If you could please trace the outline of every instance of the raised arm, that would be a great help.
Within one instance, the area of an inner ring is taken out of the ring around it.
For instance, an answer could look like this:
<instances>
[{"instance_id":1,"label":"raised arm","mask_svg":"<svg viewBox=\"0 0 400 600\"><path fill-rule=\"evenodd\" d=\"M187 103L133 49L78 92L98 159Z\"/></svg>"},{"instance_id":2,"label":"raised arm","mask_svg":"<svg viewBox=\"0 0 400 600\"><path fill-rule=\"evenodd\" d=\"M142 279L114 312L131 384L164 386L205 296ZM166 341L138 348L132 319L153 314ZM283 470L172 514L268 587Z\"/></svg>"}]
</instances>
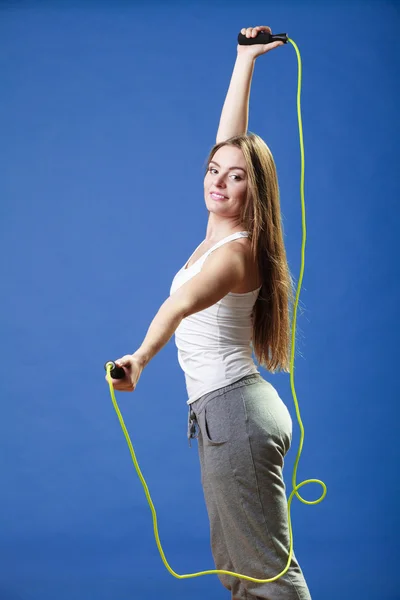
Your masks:
<instances>
[{"instance_id":1,"label":"raised arm","mask_svg":"<svg viewBox=\"0 0 400 600\"><path fill-rule=\"evenodd\" d=\"M216 141L218 143L236 135L246 134L248 125L249 101L251 84L254 68L255 59L244 54L238 54L236 59L229 87L222 110Z\"/></svg>"},{"instance_id":2,"label":"raised arm","mask_svg":"<svg viewBox=\"0 0 400 600\"><path fill-rule=\"evenodd\" d=\"M256 57L284 44L281 42L274 42L269 44L256 44L249 46L237 45L237 56L227 94L222 111L217 135L216 142L219 143L233 136L246 134L248 127L249 104L250 90ZM248 37L256 37L259 31L267 31L272 33L270 28L266 26L260 26L252 28L243 28L240 32Z\"/></svg>"}]
</instances>

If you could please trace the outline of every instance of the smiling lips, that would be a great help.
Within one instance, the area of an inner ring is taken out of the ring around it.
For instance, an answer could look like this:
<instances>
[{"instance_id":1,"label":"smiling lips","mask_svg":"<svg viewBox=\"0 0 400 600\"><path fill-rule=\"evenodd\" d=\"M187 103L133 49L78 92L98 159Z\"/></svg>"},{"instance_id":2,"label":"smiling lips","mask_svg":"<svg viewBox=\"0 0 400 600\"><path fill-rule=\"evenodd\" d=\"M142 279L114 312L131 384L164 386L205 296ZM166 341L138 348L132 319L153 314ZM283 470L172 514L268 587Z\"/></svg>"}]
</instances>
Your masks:
<instances>
[{"instance_id":1,"label":"smiling lips","mask_svg":"<svg viewBox=\"0 0 400 600\"><path fill-rule=\"evenodd\" d=\"M213 192L210 193L210 194L213 199L218 200L222 200L227 198L221 194Z\"/></svg>"}]
</instances>

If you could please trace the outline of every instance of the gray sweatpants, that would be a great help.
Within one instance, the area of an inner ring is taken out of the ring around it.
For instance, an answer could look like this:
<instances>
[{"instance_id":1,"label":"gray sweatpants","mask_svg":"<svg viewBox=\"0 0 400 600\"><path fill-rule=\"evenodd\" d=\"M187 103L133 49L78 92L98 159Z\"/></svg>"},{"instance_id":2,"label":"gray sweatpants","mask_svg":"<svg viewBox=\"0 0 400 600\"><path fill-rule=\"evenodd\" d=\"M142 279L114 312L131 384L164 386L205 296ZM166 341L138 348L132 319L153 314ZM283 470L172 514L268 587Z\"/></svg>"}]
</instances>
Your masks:
<instances>
[{"instance_id":1,"label":"gray sweatpants","mask_svg":"<svg viewBox=\"0 0 400 600\"><path fill-rule=\"evenodd\" d=\"M289 553L289 534L287 512L287 501L282 473L284 458L290 447L292 436L292 422L290 413L273 386L257 373L245 377L234 383L204 395L189 406L188 438L197 437L201 471L201 478L210 525L211 548L216 568L263 579L274 577L286 566ZM289 570L279 579L270 583L254 583L229 575L219 575L220 581L230 592L233 600L311 600L311 595L294 553Z\"/></svg>"}]
</instances>

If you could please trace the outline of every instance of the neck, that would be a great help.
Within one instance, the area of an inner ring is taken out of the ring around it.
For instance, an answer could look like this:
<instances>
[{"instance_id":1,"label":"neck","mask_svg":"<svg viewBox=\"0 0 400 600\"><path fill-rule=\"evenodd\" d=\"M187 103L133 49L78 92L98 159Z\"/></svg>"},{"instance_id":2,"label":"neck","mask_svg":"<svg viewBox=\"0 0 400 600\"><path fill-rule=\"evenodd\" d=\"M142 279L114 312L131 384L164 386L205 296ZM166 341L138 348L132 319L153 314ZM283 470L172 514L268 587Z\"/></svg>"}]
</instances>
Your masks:
<instances>
[{"instance_id":1,"label":"neck","mask_svg":"<svg viewBox=\"0 0 400 600\"><path fill-rule=\"evenodd\" d=\"M207 227L205 240L211 242L217 242L224 238L229 236L234 233L242 231L246 231L246 227L243 224L239 223L237 219L231 218L233 219L219 217L213 213L209 213L209 217Z\"/></svg>"}]
</instances>

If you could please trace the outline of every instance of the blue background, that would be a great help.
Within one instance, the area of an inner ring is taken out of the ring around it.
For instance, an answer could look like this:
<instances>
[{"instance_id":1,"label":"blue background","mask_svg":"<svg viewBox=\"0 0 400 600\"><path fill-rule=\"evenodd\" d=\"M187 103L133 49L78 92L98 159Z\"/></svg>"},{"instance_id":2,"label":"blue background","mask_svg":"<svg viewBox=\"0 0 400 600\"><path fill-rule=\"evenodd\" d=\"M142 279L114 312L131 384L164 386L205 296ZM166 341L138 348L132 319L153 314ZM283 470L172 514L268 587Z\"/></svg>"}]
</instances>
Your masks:
<instances>
[{"instance_id":1,"label":"blue background","mask_svg":"<svg viewBox=\"0 0 400 600\"><path fill-rule=\"evenodd\" d=\"M149 508L112 405L103 370L103 362L138 349L157 310L168 295L173 276L205 236L207 217L203 196L203 166L215 137L236 54L236 35L242 27L266 24L275 32L287 31L300 47L303 63L302 111L306 157L306 265L298 320L295 383L306 436L297 479L320 478L328 485L327 498L315 507L292 501L295 550L315 600L398 599L400 580L395 555L398 532L398 396L399 180L395 178L399 157L399 4L394 2L248 2L2 2L0 7L1 131L1 365L0 600L128 600L229 598L215 575L180 581L168 574L157 551ZM189 450L186 438L186 392L173 338L144 371L135 394L118 394L120 406L158 513L161 541L171 567L180 574L213 568L206 511L201 488L196 444ZM271 147L278 169L286 245L291 272L299 278L301 242L300 161L296 106L297 57L290 44L257 59L252 88L249 129L259 134ZM292 470L300 439L288 374L261 371L288 405L294 421L293 446L285 462L285 479L289 496ZM322 488L314 483L300 490L307 500L319 498Z\"/></svg>"}]
</instances>

